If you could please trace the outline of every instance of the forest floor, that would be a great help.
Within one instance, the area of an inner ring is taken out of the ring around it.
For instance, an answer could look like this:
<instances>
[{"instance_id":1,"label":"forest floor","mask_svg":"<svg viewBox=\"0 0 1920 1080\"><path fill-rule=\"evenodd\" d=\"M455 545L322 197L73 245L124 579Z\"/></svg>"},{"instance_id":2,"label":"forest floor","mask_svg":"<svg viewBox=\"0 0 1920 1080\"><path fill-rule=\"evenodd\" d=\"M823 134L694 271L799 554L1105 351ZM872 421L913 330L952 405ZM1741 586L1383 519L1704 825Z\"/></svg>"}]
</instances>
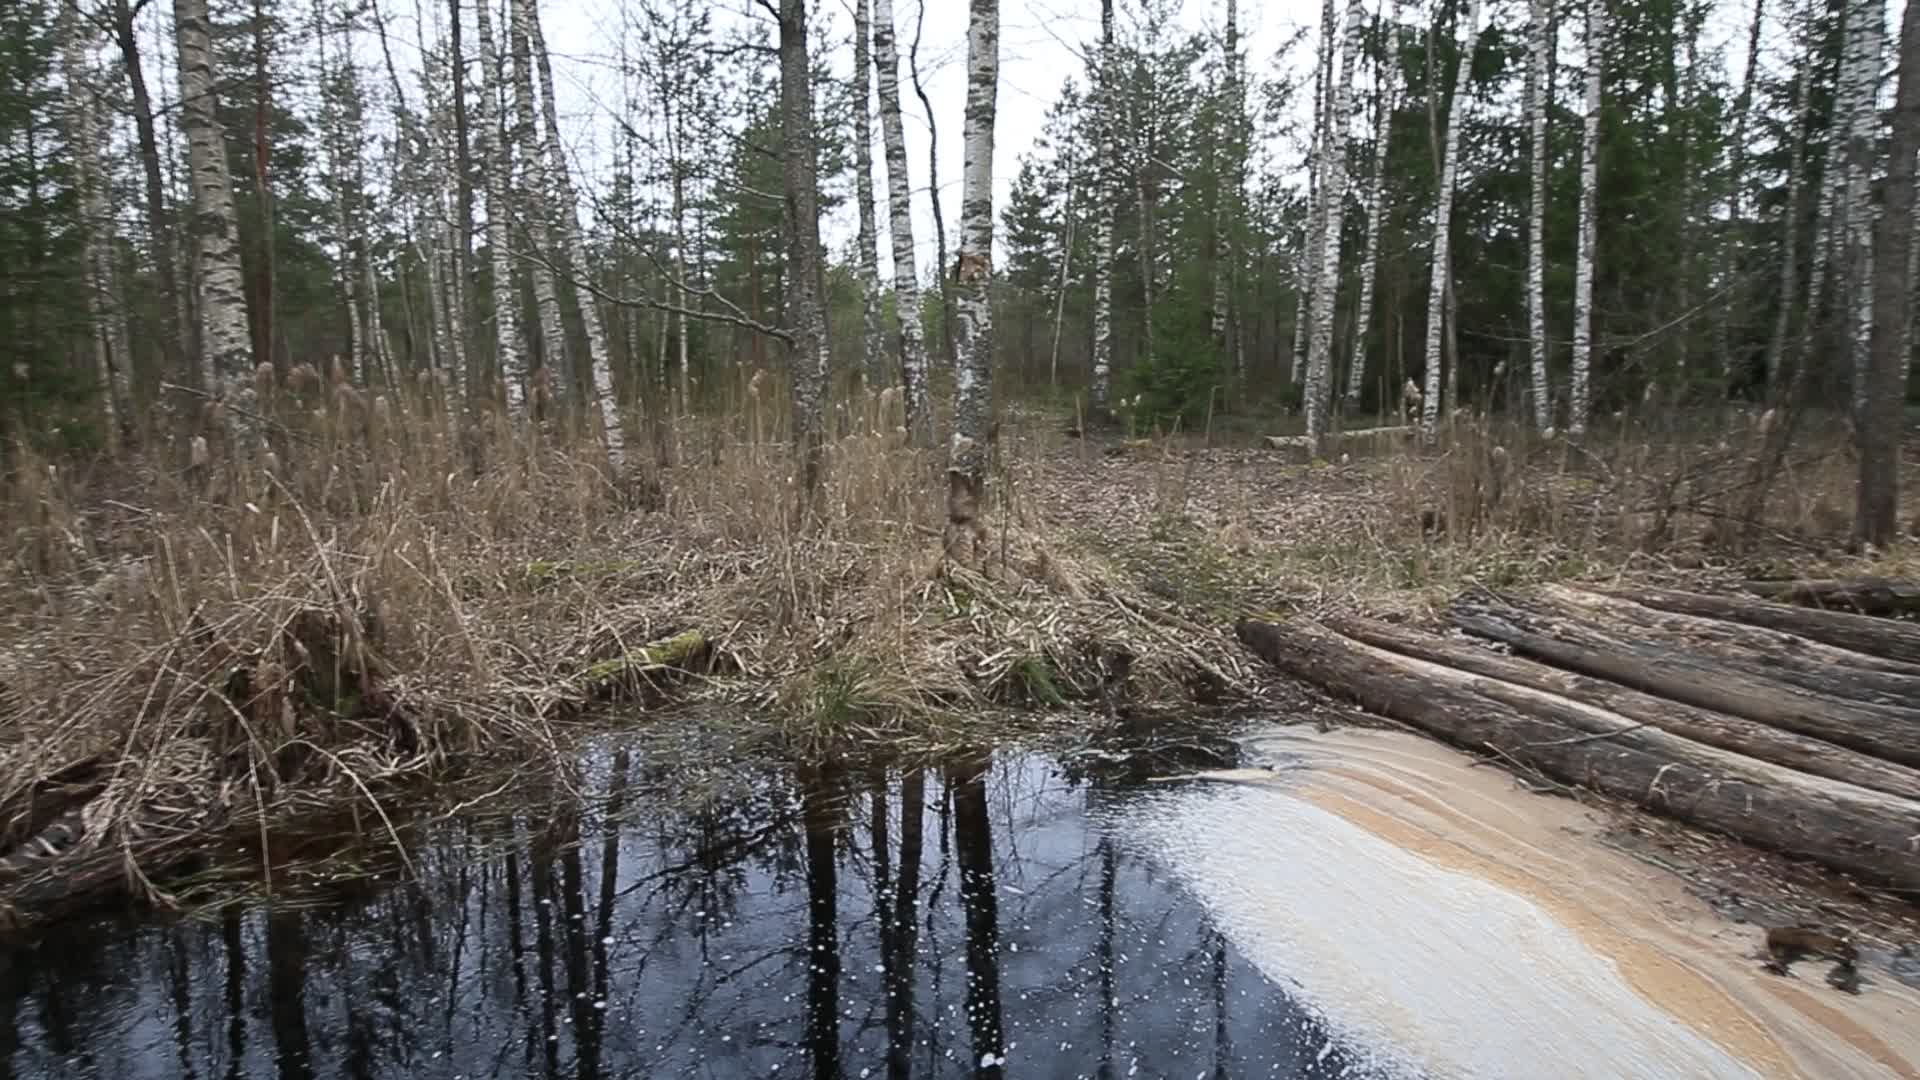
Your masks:
<instances>
[{"instance_id":1,"label":"forest floor","mask_svg":"<svg viewBox=\"0 0 1920 1080\"><path fill-rule=\"evenodd\" d=\"M214 868L278 860L287 838L348 816L354 833L399 838L406 804L461 777L560 768L584 739L674 706L673 743L706 754L929 754L1023 738L1132 737L1141 715L1205 716L1304 708L1301 689L1270 676L1233 638L1239 615L1348 609L1422 617L1467 585L1629 578L1712 589L1751 575L1920 570L1912 545L1865 561L1843 551L1852 466L1841 442L1798 439L1761 527L1738 557L1720 554L1763 430L1750 418L1714 418L1716 435L1626 424L1574 446L1460 425L1435 449L1398 447L1316 463L1264 446L1257 436L1070 437L1057 414L1011 413L1001 435L986 551L977 568L942 562L936 458L907 450L884 415L855 416L829 453L827 478L806 528L794 528L788 454L752 405L720 421L684 421L646 448L672 464L610 486L602 459L496 436L480 469L471 448L429 419L383 431L293 412L277 459L246 470L202 470L150 458L83 466L17 458L4 490L9 545L0 579L0 913L27 924L104 890L176 904Z\"/></svg>"}]
</instances>

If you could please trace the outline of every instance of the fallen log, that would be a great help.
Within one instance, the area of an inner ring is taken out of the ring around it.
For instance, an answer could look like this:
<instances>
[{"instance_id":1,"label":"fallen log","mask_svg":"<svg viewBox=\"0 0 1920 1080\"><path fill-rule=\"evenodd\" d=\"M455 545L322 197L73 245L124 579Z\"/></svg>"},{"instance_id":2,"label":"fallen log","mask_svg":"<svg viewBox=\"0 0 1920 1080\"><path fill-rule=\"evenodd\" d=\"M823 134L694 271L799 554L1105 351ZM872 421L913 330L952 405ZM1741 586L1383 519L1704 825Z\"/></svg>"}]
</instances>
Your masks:
<instances>
[{"instance_id":1,"label":"fallen log","mask_svg":"<svg viewBox=\"0 0 1920 1080\"><path fill-rule=\"evenodd\" d=\"M1920 614L1920 584L1884 578L1864 577L1849 579L1810 579L1777 581L1757 580L1744 583L1743 588L1756 596L1780 603L1834 610L1850 611L1867 616L1890 616Z\"/></svg>"},{"instance_id":2,"label":"fallen log","mask_svg":"<svg viewBox=\"0 0 1920 1080\"><path fill-rule=\"evenodd\" d=\"M1331 441L1342 441L1378 438L1389 439L1411 435L1414 429L1410 426L1386 426L1380 427L1354 429L1338 432L1328 433L1324 438ZM1287 436L1270 436L1264 436L1265 444L1272 449L1312 449L1312 441L1307 435Z\"/></svg>"},{"instance_id":3,"label":"fallen log","mask_svg":"<svg viewBox=\"0 0 1920 1080\"><path fill-rule=\"evenodd\" d=\"M1920 770L1890 763L1827 741L1775 728L1752 720L1669 700L1603 680L1501 655L1471 643L1352 616L1328 616L1320 622L1338 634L1373 647L1485 677L1554 694L1711 746L1814 775L1920 801Z\"/></svg>"},{"instance_id":4,"label":"fallen log","mask_svg":"<svg viewBox=\"0 0 1920 1080\"><path fill-rule=\"evenodd\" d=\"M1920 625L1838 611L1826 611L1763 600L1714 596L1654 588L1615 588L1603 592L1657 609L1770 628L1906 666L1889 670L1912 675L1911 666L1920 665Z\"/></svg>"},{"instance_id":5,"label":"fallen log","mask_svg":"<svg viewBox=\"0 0 1920 1080\"><path fill-rule=\"evenodd\" d=\"M1533 594L1534 603L1564 616L1629 625L1637 635L1665 642L1754 675L1787 682L1824 695L1897 708L1920 724L1920 710L1910 706L1920 700L1920 667L1904 674L1883 669L1900 665L1778 631L1749 625L1663 611L1590 589L1548 584Z\"/></svg>"},{"instance_id":6,"label":"fallen log","mask_svg":"<svg viewBox=\"0 0 1920 1080\"><path fill-rule=\"evenodd\" d=\"M1794 686L1681 655L1668 648L1634 648L1582 623L1523 610L1484 593L1472 593L1457 599L1448 614L1451 623L1473 635L1506 644L1518 652L1569 670L1607 680L1654 695L1831 742L1891 762L1920 768L1920 727L1878 706L1828 699Z\"/></svg>"},{"instance_id":7,"label":"fallen log","mask_svg":"<svg viewBox=\"0 0 1920 1080\"><path fill-rule=\"evenodd\" d=\"M1367 646L1315 625L1298 622L1283 625L1242 618L1235 629L1243 644L1284 672L1474 752L1490 752L1507 763L1637 804L1679 820L1896 889L1920 891L1920 803L1815 777L1711 748L1576 702L1471 675Z\"/></svg>"}]
</instances>

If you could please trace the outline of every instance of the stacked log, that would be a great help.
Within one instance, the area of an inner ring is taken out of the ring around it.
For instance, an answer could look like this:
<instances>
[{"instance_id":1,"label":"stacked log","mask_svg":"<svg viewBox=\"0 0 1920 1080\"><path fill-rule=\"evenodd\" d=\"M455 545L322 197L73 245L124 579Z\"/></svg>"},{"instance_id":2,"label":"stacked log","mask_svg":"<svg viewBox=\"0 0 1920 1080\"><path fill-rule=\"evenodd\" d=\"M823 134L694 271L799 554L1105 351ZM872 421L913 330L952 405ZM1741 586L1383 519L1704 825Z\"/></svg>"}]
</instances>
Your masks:
<instances>
[{"instance_id":1,"label":"stacked log","mask_svg":"<svg viewBox=\"0 0 1920 1080\"><path fill-rule=\"evenodd\" d=\"M1272 622L1245 618L1235 627L1243 644L1278 668L1321 689L1522 772L1633 802L1655 812L1888 887L1920 893L1920 697L1894 694L1914 672L1896 622L1770 602L1670 592L1547 588L1517 600L1474 589L1454 601L1447 618L1463 635L1443 635L1351 615ZM1874 621L1896 631L1875 638L1834 617ZM1806 621L1782 617L1776 608L1788 608Z\"/></svg>"}]
</instances>

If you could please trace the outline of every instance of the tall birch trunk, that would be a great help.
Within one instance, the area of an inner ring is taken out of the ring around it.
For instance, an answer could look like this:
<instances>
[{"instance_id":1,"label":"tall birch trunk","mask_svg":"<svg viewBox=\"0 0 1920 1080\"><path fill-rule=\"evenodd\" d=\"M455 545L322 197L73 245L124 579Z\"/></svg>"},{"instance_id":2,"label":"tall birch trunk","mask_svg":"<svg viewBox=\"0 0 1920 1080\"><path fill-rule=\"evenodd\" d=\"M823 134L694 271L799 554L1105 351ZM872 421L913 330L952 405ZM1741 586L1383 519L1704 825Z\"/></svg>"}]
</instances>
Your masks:
<instances>
[{"instance_id":1,"label":"tall birch trunk","mask_svg":"<svg viewBox=\"0 0 1920 1080\"><path fill-rule=\"evenodd\" d=\"M1530 0L1531 52L1526 84L1529 136L1531 203L1529 225L1528 285L1527 290L1531 381L1536 429L1549 434L1553 426L1544 294L1545 252L1544 232L1547 195L1547 88L1552 57L1552 0Z\"/></svg>"},{"instance_id":2,"label":"tall birch trunk","mask_svg":"<svg viewBox=\"0 0 1920 1080\"><path fill-rule=\"evenodd\" d=\"M1091 405L1094 415L1104 417L1111 412L1112 320L1112 298L1116 253L1116 216L1113 180L1118 171L1116 126L1118 82L1114 64L1114 0L1101 0L1102 40L1096 63L1094 103L1097 143L1095 155L1095 264Z\"/></svg>"},{"instance_id":3,"label":"tall birch trunk","mask_svg":"<svg viewBox=\"0 0 1920 1080\"><path fill-rule=\"evenodd\" d=\"M876 0L873 47L886 168L889 206L889 236L892 254L895 298L900 337L901 371L905 392L907 420L914 446L929 448L933 445L932 409L928 381L928 365L914 247L910 195L911 191L900 98L897 45L892 0Z\"/></svg>"},{"instance_id":4,"label":"tall birch trunk","mask_svg":"<svg viewBox=\"0 0 1920 1080\"><path fill-rule=\"evenodd\" d=\"M1312 312L1317 309L1315 296L1324 255L1327 213L1326 188L1333 72L1336 56L1334 43L1340 34L1340 11L1333 0L1323 0L1322 30L1315 73L1314 124L1308 159L1309 187L1309 220L1304 261L1298 272L1298 280L1304 292L1298 296L1290 382L1300 386L1306 376Z\"/></svg>"},{"instance_id":5,"label":"tall birch trunk","mask_svg":"<svg viewBox=\"0 0 1920 1080\"><path fill-rule=\"evenodd\" d=\"M552 266L555 249L551 238L555 184L549 164L548 145L552 135L541 131L535 112L531 41L534 32L530 0L510 0L510 41L513 61L514 145L525 172L521 203L527 240L528 267L541 331L546 378L543 385L557 400L572 383L572 369L568 362L561 308Z\"/></svg>"},{"instance_id":6,"label":"tall birch trunk","mask_svg":"<svg viewBox=\"0 0 1920 1080\"><path fill-rule=\"evenodd\" d=\"M880 325L880 290L878 274L877 231L872 146L873 138L870 107L871 67L869 28L871 17L871 0L856 0L854 15L855 53L855 144L856 195L858 219L857 254L858 275L862 298L862 322L865 381L874 392L889 384Z\"/></svg>"},{"instance_id":7,"label":"tall birch trunk","mask_svg":"<svg viewBox=\"0 0 1920 1080\"><path fill-rule=\"evenodd\" d=\"M1244 110L1240 71L1238 8L1237 0L1227 0L1223 49L1223 84L1214 153L1215 167L1212 224L1214 235L1210 314L1210 330L1214 344L1224 360L1228 341L1228 312L1230 291L1234 276L1234 246L1230 236L1238 225L1245 151L1238 136Z\"/></svg>"},{"instance_id":8,"label":"tall birch trunk","mask_svg":"<svg viewBox=\"0 0 1920 1080\"><path fill-rule=\"evenodd\" d=\"M1916 152L1920 152L1920 3L1908 2L1903 18L1883 217L1880 221L1872 305L1873 314L1871 362L1866 374L1858 436L1860 467L1854 537L1861 544L1886 545L1897 536L1903 416L1911 357L1904 349L1910 332L1912 305L1911 263L1908 250L1913 238ZM1880 14L1875 9L1873 21L1877 28Z\"/></svg>"},{"instance_id":9,"label":"tall birch trunk","mask_svg":"<svg viewBox=\"0 0 1920 1080\"><path fill-rule=\"evenodd\" d=\"M624 468L625 448L624 428L612 376L611 359L591 282L591 269L579 224L578 199L560 142L554 79L535 0L520 0L540 83L542 118L544 122L546 159L551 183L549 194L555 200L561 239L558 261L575 282L579 309L586 341L593 397L610 463L616 473Z\"/></svg>"},{"instance_id":10,"label":"tall birch trunk","mask_svg":"<svg viewBox=\"0 0 1920 1080\"><path fill-rule=\"evenodd\" d=\"M122 69L126 75L142 169L144 212L152 261L165 313L160 337L169 366L183 371L187 332L186 305L179 275L179 262L168 204L153 106L145 76L136 25L137 10L129 0L113 0L111 17L115 42L120 52Z\"/></svg>"},{"instance_id":11,"label":"tall birch trunk","mask_svg":"<svg viewBox=\"0 0 1920 1080\"><path fill-rule=\"evenodd\" d=\"M801 459L801 499L810 501L819 484L825 440L824 410L829 371L823 330L817 177L818 159L813 120L807 34L808 22L804 0L780 0L779 20L780 87L784 198L790 227L788 286L793 336L789 352L793 427Z\"/></svg>"},{"instance_id":12,"label":"tall birch trunk","mask_svg":"<svg viewBox=\"0 0 1920 1080\"><path fill-rule=\"evenodd\" d=\"M1353 106L1352 85L1355 79L1364 14L1362 0L1350 0L1346 13L1340 72L1328 109L1330 123L1326 138L1325 233L1315 289L1305 396L1306 434L1316 453L1324 436L1330 400L1334 313L1338 294L1348 170L1346 161Z\"/></svg>"},{"instance_id":13,"label":"tall birch trunk","mask_svg":"<svg viewBox=\"0 0 1920 1080\"><path fill-rule=\"evenodd\" d=\"M951 292L951 268L948 261L949 249L938 168L938 127L934 109L924 86L917 59L926 10L926 0L919 0L914 37L908 53L910 79L915 93L926 115L928 130L929 197L931 204L937 254L936 277L942 314L941 323L945 352L943 357L950 368L956 361L954 298Z\"/></svg>"},{"instance_id":14,"label":"tall birch trunk","mask_svg":"<svg viewBox=\"0 0 1920 1080\"><path fill-rule=\"evenodd\" d=\"M1437 429L1441 408L1442 381L1441 340L1451 273L1450 233L1452 209L1457 178L1459 134L1468 104L1472 59L1478 38L1482 0L1470 0L1465 33L1462 37L1445 135L1435 222L1426 325L1422 428L1429 439Z\"/></svg>"},{"instance_id":15,"label":"tall birch trunk","mask_svg":"<svg viewBox=\"0 0 1920 1080\"><path fill-rule=\"evenodd\" d=\"M955 277L957 304L954 428L949 442L946 556L970 564L977 563L986 532L981 518L988 464L992 366L991 311L989 301L993 224L992 160L996 117L999 47L999 0L971 0L968 34L968 83L963 132L964 158L960 246Z\"/></svg>"},{"instance_id":16,"label":"tall birch trunk","mask_svg":"<svg viewBox=\"0 0 1920 1080\"><path fill-rule=\"evenodd\" d=\"M68 96L63 116L74 164L84 239L84 261L94 372L99 384L103 434L110 448L117 444L128 414L126 336L113 289L112 217L107 204L101 150L107 141L92 63L89 58L91 34L84 30L78 0L64 0L60 8L57 27L64 80Z\"/></svg>"},{"instance_id":17,"label":"tall birch trunk","mask_svg":"<svg viewBox=\"0 0 1920 1080\"><path fill-rule=\"evenodd\" d=\"M235 455L243 451L238 442L255 434L250 415L257 411L239 246L239 234L222 128L218 116L207 0L175 0L174 10L182 127L187 139L195 214L191 232L198 264L198 310L206 388L230 406L224 412Z\"/></svg>"},{"instance_id":18,"label":"tall birch trunk","mask_svg":"<svg viewBox=\"0 0 1920 1080\"><path fill-rule=\"evenodd\" d=\"M1569 399L1569 431L1577 437L1585 432L1589 411L1592 341L1592 300L1596 236L1597 159L1602 109L1602 78L1607 42L1607 0L1589 0L1587 33L1586 112L1584 121L1581 162L1579 224L1576 258L1575 304Z\"/></svg>"},{"instance_id":19,"label":"tall birch trunk","mask_svg":"<svg viewBox=\"0 0 1920 1080\"><path fill-rule=\"evenodd\" d=\"M1845 123L1845 247L1848 263L1848 290L1852 301L1846 314L1848 352L1851 360L1853 408L1857 429L1869 406L1871 350L1870 342L1874 320L1873 187L1879 156L1879 112L1876 106L1884 49L1884 6L1872 0L1848 0L1845 41L1848 74L1843 88L1848 111L1836 124Z\"/></svg>"},{"instance_id":20,"label":"tall birch trunk","mask_svg":"<svg viewBox=\"0 0 1920 1080\"><path fill-rule=\"evenodd\" d=\"M1364 253L1345 399L1347 409L1356 409L1362 398L1378 268L1379 247L1382 228L1382 195L1393 117L1398 108L1397 51L1404 0L1394 0L1388 28L1395 43L1382 43L1387 61L1379 67L1376 106L1378 110L1374 131L1374 158L1364 199L1366 230Z\"/></svg>"},{"instance_id":21,"label":"tall birch trunk","mask_svg":"<svg viewBox=\"0 0 1920 1080\"><path fill-rule=\"evenodd\" d=\"M483 167L487 209L486 232L491 271L496 353L496 376L503 386L507 414L518 422L527 416L528 373L526 345L520 323L520 312L511 259L509 232L512 158L507 141L502 110L503 90L508 80L507 59L494 34L487 0L474 4L483 75L478 95L475 142Z\"/></svg>"},{"instance_id":22,"label":"tall birch trunk","mask_svg":"<svg viewBox=\"0 0 1920 1080\"><path fill-rule=\"evenodd\" d=\"M1779 380L1798 289L1797 274L1798 267L1797 244L1803 196L1806 147L1812 136L1811 129L1812 118L1811 83L1814 63L1802 62L1795 86L1794 109L1796 116L1788 176L1787 202L1781 232L1780 299L1776 306L1774 326L1763 362L1768 395L1776 404L1788 403ZM1816 314L1810 306L1805 323L1806 328L1812 326ZM1816 274L1821 261L1816 257ZM1810 21L1811 0L1807 0Z\"/></svg>"}]
</instances>

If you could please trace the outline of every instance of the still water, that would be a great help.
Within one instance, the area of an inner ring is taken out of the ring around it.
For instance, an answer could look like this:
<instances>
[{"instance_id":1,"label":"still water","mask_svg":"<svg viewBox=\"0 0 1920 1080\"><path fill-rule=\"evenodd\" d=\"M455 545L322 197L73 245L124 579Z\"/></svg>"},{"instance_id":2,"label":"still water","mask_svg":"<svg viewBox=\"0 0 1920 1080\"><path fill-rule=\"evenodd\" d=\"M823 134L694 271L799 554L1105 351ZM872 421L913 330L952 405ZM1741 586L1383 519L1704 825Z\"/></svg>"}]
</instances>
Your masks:
<instances>
[{"instance_id":1,"label":"still water","mask_svg":"<svg viewBox=\"0 0 1920 1080\"><path fill-rule=\"evenodd\" d=\"M1167 869L1122 824L1131 806L1164 794L1157 787L1088 781L1049 758L1015 755L856 778L765 771L696 811L650 799L640 765L621 754L599 765L591 811L533 814L512 826L514 842L453 831L413 852L411 880L349 901L169 924L103 921L68 929L0 960L0 1077L315 1077L924 1077L959 1076L1327 1077L1381 1075L1243 957Z\"/></svg>"}]
</instances>

